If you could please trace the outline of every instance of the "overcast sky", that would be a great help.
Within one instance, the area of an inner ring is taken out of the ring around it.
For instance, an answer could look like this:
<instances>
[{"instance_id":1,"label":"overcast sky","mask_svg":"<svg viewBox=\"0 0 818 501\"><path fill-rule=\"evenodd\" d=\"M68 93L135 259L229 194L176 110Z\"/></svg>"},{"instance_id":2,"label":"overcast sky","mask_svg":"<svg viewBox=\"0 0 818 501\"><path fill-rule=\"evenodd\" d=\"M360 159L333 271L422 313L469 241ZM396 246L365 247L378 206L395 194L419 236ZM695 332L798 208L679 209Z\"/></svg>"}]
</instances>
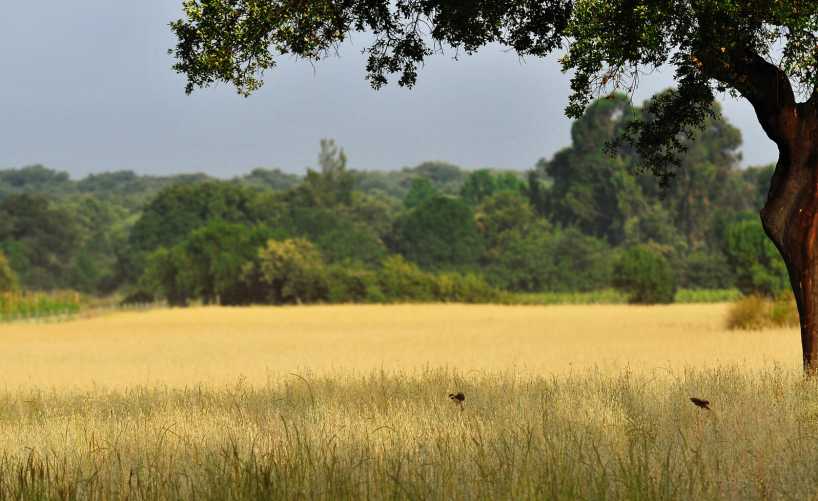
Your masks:
<instances>
[{"instance_id":1,"label":"overcast sky","mask_svg":"<svg viewBox=\"0 0 818 501\"><path fill-rule=\"evenodd\" d=\"M70 173L76 179L95 172L130 169L140 173L163 174L199 171L226 178L259 166L303 174L306 166L315 166L320 137L334 138L347 152L350 168L373 170L396 169L429 160L443 160L470 169L485 167L526 169L570 143L570 122L563 114L569 92L567 76L560 73L556 58L519 60L513 53L504 53L501 47L487 47L479 55L452 60L449 55L433 57L420 73L419 84L411 91L393 84L374 92L365 80L365 63L360 51L370 40L358 34L342 48L341 58L320 62L313 68L308 62L282 58L277 68L267 72L265 86L247 100L226 84L184 95L185 78L170 69L174 61L166 52L176 44L167 23L181 16L181 0L112 1L108 0L30 0L3 3L0 29L0 168L19 167L38 163ZM744 166L775 162L778 149L762 132L748 103L727 98L723 114L744 133ZM673 83L669 72L643 78L636 102Z\"/></svg>"}]
</instances>

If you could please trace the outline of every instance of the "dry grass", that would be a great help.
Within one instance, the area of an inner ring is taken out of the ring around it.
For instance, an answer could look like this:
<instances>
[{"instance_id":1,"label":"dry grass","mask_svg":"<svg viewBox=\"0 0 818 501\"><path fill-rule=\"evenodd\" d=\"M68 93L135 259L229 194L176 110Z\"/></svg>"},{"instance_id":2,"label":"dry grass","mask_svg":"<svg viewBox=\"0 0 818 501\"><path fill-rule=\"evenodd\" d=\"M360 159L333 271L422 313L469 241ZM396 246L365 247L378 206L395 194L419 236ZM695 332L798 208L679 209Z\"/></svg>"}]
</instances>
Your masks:
<instances>
[{"instance_id":1,"label":"dry grass","mask_svg":"<svg viewBox=\"0 0 818 501\"><path fill-rule=\"evenodd\" d=\"M502 307L497 306L412 305L173 310L124 315L56 325L0 326L0 361L7 390L0 392L0 499L62 499L236 499L463 499L814 499L818 494L815 439L818 434L818 383L800 378L797 329L732 332L723 326L727 305ZM446 394L458 391L466 393L465 413L452 404ZM702 411L687 400L692 396L709 399L714 412Z\"/></svg>"},{"instance_id":2,"label":"dry grass","mask_svg":"<svg viewBox=\"0 0 818 501\"><path fill-rule=\"evenodd\" d=\"M498 372L514 367L521 373L545 375L612 363L642 371L665 365L707 367L733 362L756 369L773 360L793 368L800 362L800 337L795 329L773 329L760 332L736 332L725 329L726 304L693 304L645 307L617 305L512 306L431 305L204 308L157 310L58 324L0 325L0 361L2 384L11 389L26 385L38 388L90 387L125 388L136 384L151 385L159 383L178 388L197 382L221 384L245 377L249 383L262 384L271 376L309 369L318 374L333 369L368 371L379 369L413 371L427 366Z\"/></svg>"},{"instance_id":3,"label":"dry grass","mask_svg":"<svg viewBox=\"0 0 818 501\"><path fill-rule=\"evenodd\" d=\"M346 372L284 377L256 387L242 381L222 386L193 385L181 390L137 387L124 391L11 392L0 397L0 499L220 499L426 499L430 500L527 499L725 499L815 499L818 494L815 439L818 434L818 387L776 368L755 372L734 367L702 371L657 371L642 374L589 372L550 378L428 370L416 374L386 373L353 376ZM457 389L467 394L465 413L454 406L445 393ZM714 412L702 411L687 400L692 395L709 399Z\"/></svg>"}]
</instances>

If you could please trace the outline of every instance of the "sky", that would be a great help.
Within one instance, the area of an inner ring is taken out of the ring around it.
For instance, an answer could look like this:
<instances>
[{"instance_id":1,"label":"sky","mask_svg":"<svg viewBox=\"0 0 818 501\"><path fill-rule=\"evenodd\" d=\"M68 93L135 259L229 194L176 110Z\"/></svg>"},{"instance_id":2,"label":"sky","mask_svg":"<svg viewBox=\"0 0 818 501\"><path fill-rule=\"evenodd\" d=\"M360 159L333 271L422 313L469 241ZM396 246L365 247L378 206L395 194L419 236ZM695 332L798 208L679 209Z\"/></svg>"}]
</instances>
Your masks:
<instances>
[{"instance_id":1,"label":"sky","mask_svg":"<svg viewBox=\"0 0 818 501\"><path fill-rule=\"evenodd\" d=\"M525 170L570 144L570 121L563 114L569 92L569 76L561 74L556 57L521 59L496 45L455 61L450 54L430 58L419 74L418 85L410 90L393 83L378 91L372 90L365 78L365 59L360 53L370 38L358 33L342 46L340 57L312 64L286 57L265 74L265 85L248 99L239 96L233 87L223 84L184 95L185 77L170 69L175 60L166 52L176 44L167 22L182 17L181 0L72 0L33 0L4 3L0 22L0 169L39 164L69 173L76 179L104 171L131 170L141 174L205 173L227 178L262 166L302 174L307 166L316 166L320 138L332 138L346 150L349 169L390 170L438 159L469 169L488 167ZM723 102L723 114L744 133L743 165L762 165L777 160L777 149L761 129L749 104L726 96ZM644 77L634 99L637 105L652 94L672 84L671 69Z\"/></svg>"}]
</instances>

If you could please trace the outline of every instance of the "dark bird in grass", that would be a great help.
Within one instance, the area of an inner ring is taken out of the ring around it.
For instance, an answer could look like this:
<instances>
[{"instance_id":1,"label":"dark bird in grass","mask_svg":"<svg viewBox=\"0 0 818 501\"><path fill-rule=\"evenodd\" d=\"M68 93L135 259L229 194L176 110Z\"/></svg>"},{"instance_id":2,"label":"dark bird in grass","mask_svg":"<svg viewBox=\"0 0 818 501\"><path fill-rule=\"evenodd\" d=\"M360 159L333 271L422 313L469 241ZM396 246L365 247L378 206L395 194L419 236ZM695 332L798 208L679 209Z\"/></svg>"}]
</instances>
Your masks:
<instances>
[{"instance_id":1,"label":"dark bird in grass","mask_svg":"<svg viewBox=\"0 0 818 501\"><path fill-rule=\"evenodd\" d=\"M465 395L461 392L462 393L453 394L449 394L449 398L457 405L461 408L461 411L464 411L463 403L465 400Z\"/></svg>"},{"instance_id":2,"label":"dark bird in grass","mask_svg":"<svg viewBox=\"0 0 818 501\"><path fill-rule=\"evenodd\" d=\"M711 411L709 407L709 402L710 401L701 399L695 397L691 397L690 399L696 406L706 410Z\"/></svg>"}]
</instances>

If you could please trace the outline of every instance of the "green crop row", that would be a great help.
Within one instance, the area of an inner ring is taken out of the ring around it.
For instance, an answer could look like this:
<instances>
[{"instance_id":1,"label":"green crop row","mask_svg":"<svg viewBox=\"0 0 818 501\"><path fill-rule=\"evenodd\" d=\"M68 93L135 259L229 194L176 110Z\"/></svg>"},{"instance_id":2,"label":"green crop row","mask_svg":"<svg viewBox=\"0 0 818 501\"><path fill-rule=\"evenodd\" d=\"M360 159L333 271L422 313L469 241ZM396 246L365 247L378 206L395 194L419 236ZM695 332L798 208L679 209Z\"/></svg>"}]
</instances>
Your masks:
<instances>
[{"instance_id":1,"label":"green crop row","mask_svg":"<svg viewBox=\"0 0 818 501\"><path fill-rule=\"evenodd\" d=\"M81 297L79 293L74 291L57 291L49 293L27 291L29 292L8 292L0 295L0 322L11 322L29 319L44 318L77 314L81 308Z\"/></svg>"}]
</instances>

